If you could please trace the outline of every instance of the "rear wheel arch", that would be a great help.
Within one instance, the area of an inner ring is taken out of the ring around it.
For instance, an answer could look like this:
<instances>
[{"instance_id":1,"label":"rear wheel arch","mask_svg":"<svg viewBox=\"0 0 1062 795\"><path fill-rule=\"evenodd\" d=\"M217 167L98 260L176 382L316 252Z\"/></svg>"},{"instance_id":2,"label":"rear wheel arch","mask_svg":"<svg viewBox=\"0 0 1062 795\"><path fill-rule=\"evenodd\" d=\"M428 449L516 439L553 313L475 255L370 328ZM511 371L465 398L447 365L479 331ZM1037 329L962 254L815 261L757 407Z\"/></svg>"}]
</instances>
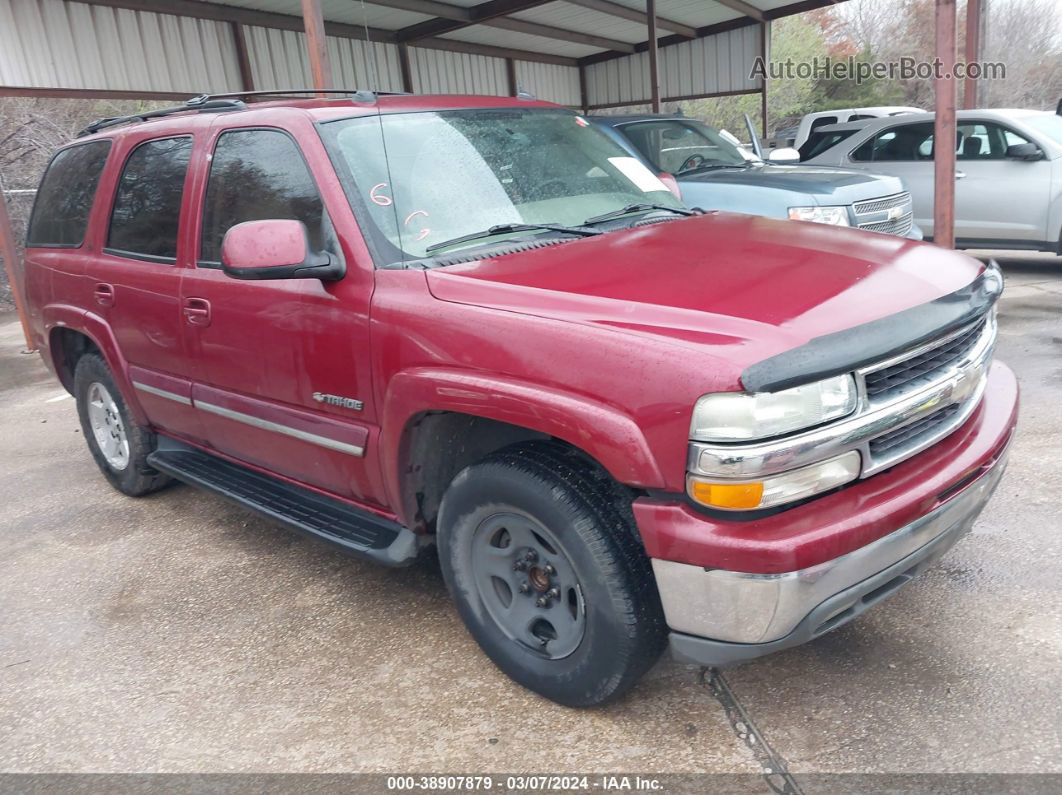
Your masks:
<instances>
[{"instance_id":1,"label":"rear wheel arch","mask_svg":"<svg viewBox=\"0 0 1062 795\"><path fill-rule=\"evenodd\" d=\"M103 356L101 349L91 337L84 333L65 326L57 326L49 332L49 351L55 372L65 389L72 394L74 389L74 375L78 361L86 354L93 353Z\"/></svg>"}]
</instances>

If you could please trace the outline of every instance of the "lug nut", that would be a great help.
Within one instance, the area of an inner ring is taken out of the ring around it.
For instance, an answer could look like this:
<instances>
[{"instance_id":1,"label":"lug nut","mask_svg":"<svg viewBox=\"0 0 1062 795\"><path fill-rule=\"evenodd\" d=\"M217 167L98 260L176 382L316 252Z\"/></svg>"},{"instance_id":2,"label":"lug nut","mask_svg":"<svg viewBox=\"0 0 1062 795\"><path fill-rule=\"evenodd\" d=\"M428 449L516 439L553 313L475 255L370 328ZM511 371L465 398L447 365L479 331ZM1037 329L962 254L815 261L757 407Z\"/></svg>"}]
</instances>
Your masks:
<instances>
[{"instance_id":1,"label":"lug nut","mask_svg":"<svg viewBox=\"0 0 1062 795\"><path fill-rule=\"evenodd\" d=\"M513 571L525 571L527 568L527 564L523 561L517 561L513 563Z\"/></svg>"},{"instance_id":2,"label":"lug nut","mask_svg":"<svg viewBox=\"0 0 1062 795\"><path fill-rule=\"evenodd\" d=\"M533 562L537 560L538 556L537 552L532 549L528 549L524 556L525 560L529 562Z\"/></svg>"},{"instance_id":3,"label":"lug nut","mask_svg":"<svg viewBox=\"0 0 1062 795\"><path fill-rule=\"evenodd\" d=\"M520 584L518 589L520 593L528 593L530 590L530 586L526 581Z\"/></svg>"},{"instance_id":4,"label":"lug nut","mask_svg":"<svg viewBox=\"0 0 1062 795\"><path fill-rule=\"evenodd\" d=\"M549 600L544 597L539 597L536 601L536 606L540 608L546 608L549 604Z\"/></svg>"},{"instance_id":5,"label":"lug nut","mask_svg":"<svg viewBox=\"0 0 1062 795\"><path fill-rule=\"evenodd\" d=\"M556 570L552 565L547 563L544 567L545 573L550 576L556 574Z\"/></svg>"},{"instance_id":6,"label":"lug nut","mask_svg":"<svg viewBox=\"0 0 1062 795\"><path fill-rule=\"evenodd\" d=\"M554 587L547 591L545 595L550 599L560 599L560 592L558 588Z\"/></svg>"}]
</instances>

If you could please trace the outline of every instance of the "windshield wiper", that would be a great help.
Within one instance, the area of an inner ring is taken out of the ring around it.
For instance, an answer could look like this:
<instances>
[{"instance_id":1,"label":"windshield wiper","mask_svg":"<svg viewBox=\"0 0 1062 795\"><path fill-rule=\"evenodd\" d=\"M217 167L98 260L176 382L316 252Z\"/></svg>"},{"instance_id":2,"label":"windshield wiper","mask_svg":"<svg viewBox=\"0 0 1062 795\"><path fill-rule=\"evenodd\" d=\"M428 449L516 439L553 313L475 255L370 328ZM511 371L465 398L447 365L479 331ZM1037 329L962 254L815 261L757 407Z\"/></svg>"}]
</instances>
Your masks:
<instances>
[{"instance_id":1,"label":"windshield wiper","mask_svg":"<svg viewBox=\"0 0 1062 795\"><path fill-rule=\"evenodd\" d=\"M441 249L482 238L503 234L509 234L530 231L552 231L583 236L591 236L601 234L600 230L595 230L555 224L535 224L510 223L495 225L483 230L430 245L424 250L428 255Z\"/></svg>"},{"instance_id":2,"label":"windshield wiper","mask_svg":"<svg viewBox=\"0 0 1062 795\"><path fill-rule=\"evenodd\" d=\"M757 164L753 161L745 161L738 164L726 164L722 163L710 164L705 164L681 171L676 176L680 175L685 175L712 170L729 168L740 169L750 168Z\"/></svg>"},{"instance_id":3,"label":"windshield wiper","mask_svg":"<svg viewBox=\"0 0 1062 795\"><path fill-rule=\"evenodd\" d=\"M582 225L587 226L616 218L629 214L654 210L666 211L685 216L700 215L703 211L672 207L667 205L648 203L637 203L628 205L620 209L612 211L589 218L584 221Z\"/></svg>"}]
</instances>

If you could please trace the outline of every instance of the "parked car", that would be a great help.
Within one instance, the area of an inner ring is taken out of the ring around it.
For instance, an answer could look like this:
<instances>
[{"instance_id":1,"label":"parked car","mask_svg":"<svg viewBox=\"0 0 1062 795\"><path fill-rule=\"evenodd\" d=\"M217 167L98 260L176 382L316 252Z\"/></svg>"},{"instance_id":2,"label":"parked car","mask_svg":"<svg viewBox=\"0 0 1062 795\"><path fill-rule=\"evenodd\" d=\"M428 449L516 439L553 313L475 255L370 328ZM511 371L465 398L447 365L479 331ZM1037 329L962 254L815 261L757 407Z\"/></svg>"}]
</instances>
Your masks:
<instances>
[{"instance_id":1,"label":"parked car","mask_svg":"<svg viewBox=\"0 0 1062 795\"><path fill-rule=\"evenodd\" d=\"M997 110L966 110L957 112L955 208L955 236L958 247L1044 250L1062 253L1062 117L1047 111ZM801 151L803 163L860 168L901 178L912 192L915 221L929 237L933 231L934 179L933 148L934 114L914 114L901 117L821 128Z\"/></svg>"},{"instance_id":2,"label":"parked car","mask_svg":"<svg viewBox=\"0 0 1062 795\"><path fill-rule=\"evenodd\" d=\"M669 643L678 659L705 665L733 663L805 642L848 622L932 564L968 530L1002 475L1018 406L1012 371L993 360L999 271L963 255L899 238L742 215L686 210L642 163L568 109L537 101L477 96L362 95L251 104L221 96L134 118L104 120L55 155L43 178L29 225L25 261L31 331L46 363L74 396L88 448L107 481L127 496L145 495L177 479L225 496L273 520L386 566L405 566L434 546L460 616L485 653L515 681L564 705L595 705L627 691Z\"/></svg>"},{"instance_id":3,"label":"parked car","mask_svg":"<svg viewBox=\"0 0 1062 795\"><path fill-rule=\"evenodd\" d=\"M908 106L882 106L828 110L804 115L797 126L792 147L799 149L803 145L810 135L820 128L830 125L863 120L899 116L911 113L924 113L924 109Z\"/></svg>"},{"instance_id":4,"label":"parked car","mask_svg":"<svg viewBox=\"0 0 1062 795\"><path fill-rule=\"evenodd\" d=\"M921 230L913 223L909 196L901 180L894 177L869 174L861 170L770 164L733 143L733 137L700 121L678 116L639 115L635 116L591 116L590 121L671 183L688 206L832 224L921 239Z\"/></svg>"}]
</instances>

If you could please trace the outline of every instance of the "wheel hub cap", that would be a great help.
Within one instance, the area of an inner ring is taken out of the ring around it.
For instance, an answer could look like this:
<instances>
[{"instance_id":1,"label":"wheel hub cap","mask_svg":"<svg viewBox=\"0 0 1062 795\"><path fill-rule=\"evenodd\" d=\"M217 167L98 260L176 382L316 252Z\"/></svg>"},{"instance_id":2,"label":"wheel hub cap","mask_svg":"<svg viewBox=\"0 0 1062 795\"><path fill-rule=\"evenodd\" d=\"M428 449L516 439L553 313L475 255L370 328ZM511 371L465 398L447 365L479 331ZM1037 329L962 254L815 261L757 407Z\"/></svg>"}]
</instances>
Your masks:
<instances>
[{"instance_id":1,"label":"wheel hub cap","mask_svg":"<svg viewBox=\"0 0 1062 795\"><path fill-rule=\"evenodd\" d=\"M94 381L89 387L87 394L87 411L90 427L97 445L108 466L117 471L123 470L128 466L130 453L129 442L119 409L111 394L103 384Z\"/></svg>"}]
</instances>

